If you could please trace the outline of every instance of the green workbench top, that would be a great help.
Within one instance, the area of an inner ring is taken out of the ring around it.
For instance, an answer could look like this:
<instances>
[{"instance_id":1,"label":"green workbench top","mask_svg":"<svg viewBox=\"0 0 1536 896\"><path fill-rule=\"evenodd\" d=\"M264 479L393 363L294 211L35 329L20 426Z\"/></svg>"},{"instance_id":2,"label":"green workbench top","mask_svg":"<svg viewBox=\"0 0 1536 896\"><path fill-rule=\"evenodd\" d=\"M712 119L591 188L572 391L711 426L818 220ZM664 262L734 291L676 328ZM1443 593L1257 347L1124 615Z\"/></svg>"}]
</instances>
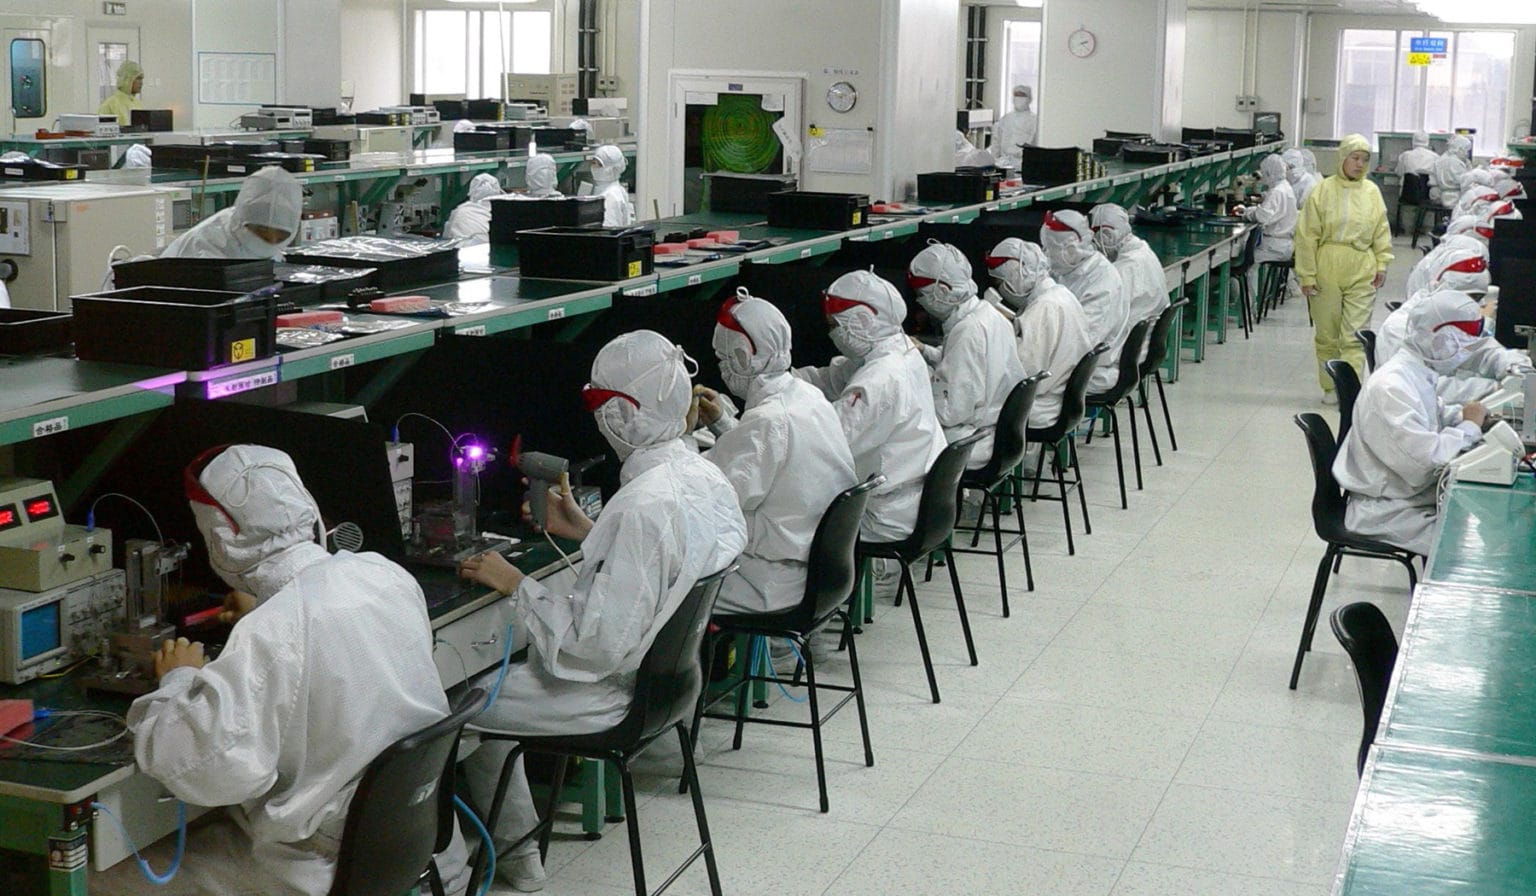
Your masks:
<instances>
[{"instance_id":1,"label":"green workbench top","mask_svg":"<svg viewBox=\"0 0 1536 896\"><path fill-rule=\"evenodd\" d=\"M1511 488L1464 483L1453 484L1441 515L1442 521L1427 567L1427 577L1430 581L1471 585L1483 588L1536 593L1536 484L1529 475L1522 473Z\"/></svg>"},{"instance_id":2,"label":"green workbench top","mask_svg":"<svg viewBox=\"0 0 1536 896\"><path fill-rule=\"evenodd\" d=\"M1536 859L1536 838L1531 835L1531 807L1536 804L1536 767L1449 754L1377 746L1367 764L1349 827L1334 891L1335 896L1507 896L1531 893Z\"/></svg>"},{"instance_id":3,"label":"green workbench top","mask_svg":"<svg viewBox=\"0 0 1536 896\"><path fill-rule=\"evenodd\" d=\"M0 357L0 444L11 444L39 436L171 405L175 388L187 378L184 372L129 365L79 361L57 357Z\"/></svg>"},{"instance_id":4,"label":"green workbench top","mask_svg":"<svg viewBox=\"0 0 1536 896\"><path fill-rule=\"evenodd\" d=\"M493 306L486 311L450 318L441 324L443 330L459 335L489 335L610 308L616 288L614 284L533 279L502 275L421 289L421 293L435 300L466 303L487 303Z\"/></svg>"}]
</instances>

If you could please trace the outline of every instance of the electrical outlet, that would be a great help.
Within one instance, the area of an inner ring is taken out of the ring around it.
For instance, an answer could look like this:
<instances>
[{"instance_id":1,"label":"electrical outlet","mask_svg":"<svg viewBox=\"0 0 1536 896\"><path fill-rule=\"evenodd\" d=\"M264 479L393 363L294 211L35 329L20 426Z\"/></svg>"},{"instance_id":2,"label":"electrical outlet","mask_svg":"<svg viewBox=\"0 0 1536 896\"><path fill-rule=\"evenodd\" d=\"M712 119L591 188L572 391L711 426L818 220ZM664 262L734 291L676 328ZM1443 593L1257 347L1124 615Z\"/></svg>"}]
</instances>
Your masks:
<instances>
[{"instance_id":1,"label":"electrical outlet","mask_svg":"<svg viewBox=\"0 0 1536 896\"><path fill-rule=\"evenodd\" d=\"M615 92L618 88L618 79L615 77L599 77L597 80L597 87L600 91Z\"/></svg>"}]
</instances>

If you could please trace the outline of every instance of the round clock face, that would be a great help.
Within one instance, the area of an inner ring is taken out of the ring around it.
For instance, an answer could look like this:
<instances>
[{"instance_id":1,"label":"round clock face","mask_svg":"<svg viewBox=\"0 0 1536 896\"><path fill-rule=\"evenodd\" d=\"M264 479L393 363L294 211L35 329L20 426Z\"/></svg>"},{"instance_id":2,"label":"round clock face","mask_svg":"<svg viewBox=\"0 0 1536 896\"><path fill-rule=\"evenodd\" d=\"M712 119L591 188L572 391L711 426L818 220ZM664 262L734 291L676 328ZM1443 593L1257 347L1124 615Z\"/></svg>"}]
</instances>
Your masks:
<instances>
[{"instance_id":1,"label":"round clock face","mask_svg":"<svg viewBox=\"0 0 1536 896\"><path fill-rule=\"evenodd\" d=\"M1083 58L1090 56L1096 50L1096 37L1092 32L1081 28L1069 35L1068 42L1069 51L1076 57Z\"/></svg>"},{"instance_id":2,"label":"round clock face","mask_svg":"<svg viewBox=\"0 0 1536 896\"><path fill-rule=\"evenodd\" d=\"M845 113L854 108L857 98L857 92L853 85L846 81L841 81L832 85L827 91L826 98L829 107L836 112Z\"/></svg>"}]
</instances>

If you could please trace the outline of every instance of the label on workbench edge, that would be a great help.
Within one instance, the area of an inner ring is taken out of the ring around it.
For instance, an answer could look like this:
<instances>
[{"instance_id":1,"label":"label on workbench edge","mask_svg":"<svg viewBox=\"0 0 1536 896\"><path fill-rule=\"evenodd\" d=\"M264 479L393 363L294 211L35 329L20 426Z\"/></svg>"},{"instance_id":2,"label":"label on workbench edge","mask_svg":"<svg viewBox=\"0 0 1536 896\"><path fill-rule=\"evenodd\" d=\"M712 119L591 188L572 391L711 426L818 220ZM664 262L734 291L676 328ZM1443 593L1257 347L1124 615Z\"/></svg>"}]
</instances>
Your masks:
<instances>
[{"instance_id":1,"label":"label on workbench edge","mask_svg":"<svg viewBox=\"0 0 1536 896\"><path fill-rule=\"evenodd\" d=\"M355 362L355 356L352 352L333 356L329 360L329 369L333 371L353 366Z\"/></svg>"},{"instance_id":2,"label":"label on workbench edge","mask_svg":"<svg viewBox=\"0 0 1536 896\"><path fill-rule=\"evenodd\" d=\"M270 370L249 376L236 378L228 380L211 382L207 385L206 394L209 399L216 399L243 392L274 385L279 381L277 370Z\"/></svg>"},{"instance_id":3,"label":"label on workbench edge","mask_svg":"<svg viewBox=\"0 0 1536 896\"><path fill-rule=\"evenodd\" d=\"M455 335L472 337L479 336L487 336L487 327L484 325L474 325L459 328L455 330Z\"/></svg>"},{"instance_id":4,"label":"label on workbench edge","mask_svg":"<svg viewBox=\"0 0 1536 896\"><path fill-rule=\"evenodd\" d=\"M69 429L70 425L69 417L67 415L36 421L32 425L32 436L35 438L63 432Z\"/></svg>"},{"instance_id":5,"label":"label on workbench edge","mask_svg":"<svg viewBox=\"0 0 1536 896\"><path fill-rule=\"evenodd\" d=\"M68 873L85 869L88 854L86 830L82 830L68 837L48 836L48 866L50 872Z\"/></svg>"}]
</instances>

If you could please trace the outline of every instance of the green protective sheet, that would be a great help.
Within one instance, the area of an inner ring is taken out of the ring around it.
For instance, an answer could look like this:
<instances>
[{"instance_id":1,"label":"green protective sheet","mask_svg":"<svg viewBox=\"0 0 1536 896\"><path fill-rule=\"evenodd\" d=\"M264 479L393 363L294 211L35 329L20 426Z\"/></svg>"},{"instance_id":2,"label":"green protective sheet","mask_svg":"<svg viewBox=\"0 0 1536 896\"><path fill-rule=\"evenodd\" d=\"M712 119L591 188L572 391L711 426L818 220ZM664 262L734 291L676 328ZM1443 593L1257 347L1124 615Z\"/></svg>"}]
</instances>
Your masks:
<instances>
[{"instance_id":1,"label":"green protective sheet","mask_svg":"<svg viewBox=\"0 0 1536 896\"><path fill-rule=\"evenodd\" d=\"M1442 523L1428 566L1428 579L1432 581L1536 593L1536 484L1530 475L1521 472L1512 488L1458 483L1453 487L1442 511Z\"/></svg>"},{"instance_id":2,"label":"green protective sheet","mask_svg":"<svg viewBox=\"0 0 1536 896\"><path fill-rule=\"evenodd\" d=\"M717 104L707 109L702 115L700 140L705 170L744 173L761 173L770 166L780 152L780 143L771 126L783 115L761 109L761 96L723 94L719 96Z\"/></svg>"}]
</instances>

